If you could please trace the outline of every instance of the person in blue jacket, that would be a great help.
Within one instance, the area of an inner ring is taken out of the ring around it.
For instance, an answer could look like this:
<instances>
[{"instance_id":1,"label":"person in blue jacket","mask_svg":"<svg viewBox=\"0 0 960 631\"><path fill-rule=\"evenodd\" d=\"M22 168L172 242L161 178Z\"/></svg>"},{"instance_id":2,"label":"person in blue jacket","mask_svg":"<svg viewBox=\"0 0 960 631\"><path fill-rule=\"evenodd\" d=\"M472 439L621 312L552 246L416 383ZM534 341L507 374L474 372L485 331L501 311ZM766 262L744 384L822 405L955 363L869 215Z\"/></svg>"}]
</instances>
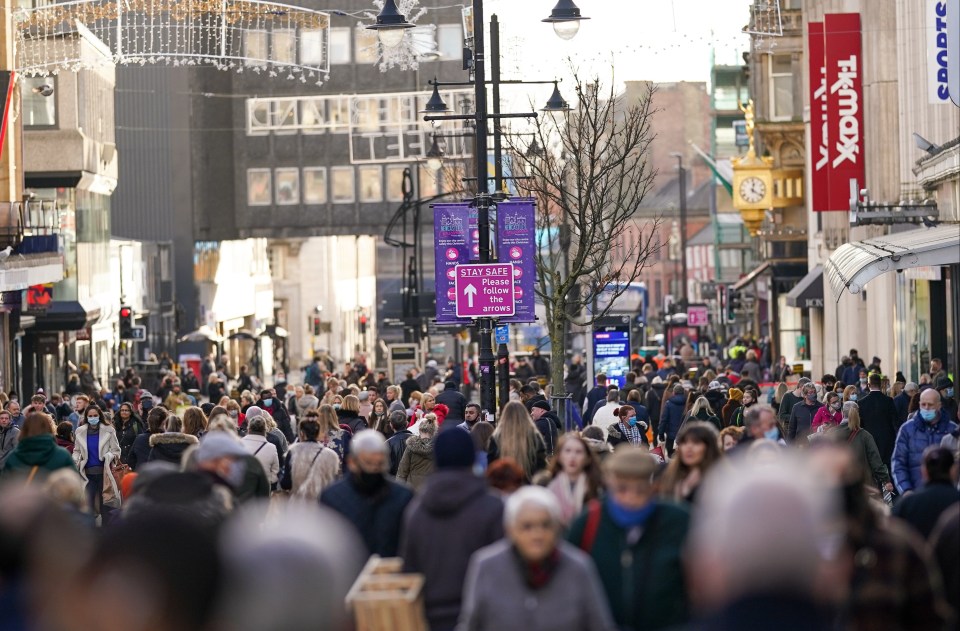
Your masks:
<instances>
[{"instance_id":1,"label":"person in blue jacket","mask_svg":"<svg viewBox=\"0 0 960 631\"><path fill-rule=\"evenodd\" d=\"M680 384L676 384L673 389L673 394L667 401L664 407L660 420L659 429L661 442L665 443L668 454L672 456L674 449L674 441L684 420L685 412L686 397L684 387Z\"/></svg>"},{"instance_id":2,"label":"person in blue jacket","mask_svg":"<svg viewBox=\"0 0 960 631\"><path fill-rule=\"evenodd\" d=\"M958 425L949 419L946 412L942 408L940 394L931 388L920 393L920 409L902 425L897 436L892 459L893 480L901 496L920 489L924 486L921 470L923 454L927 447L940 444L944 437L958 429Z\"/></svg>"}]
</instances>

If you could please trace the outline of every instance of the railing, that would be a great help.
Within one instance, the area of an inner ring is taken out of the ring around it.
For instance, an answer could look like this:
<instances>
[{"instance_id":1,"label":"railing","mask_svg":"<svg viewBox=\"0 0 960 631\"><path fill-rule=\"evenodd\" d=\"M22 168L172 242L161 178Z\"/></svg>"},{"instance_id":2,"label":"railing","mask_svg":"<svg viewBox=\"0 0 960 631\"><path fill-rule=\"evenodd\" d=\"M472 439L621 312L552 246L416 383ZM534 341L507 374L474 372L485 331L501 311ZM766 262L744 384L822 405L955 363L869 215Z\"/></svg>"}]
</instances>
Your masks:
<instances>
[{"instance_id":1,"label":"railing","mask_svg":"<svg viewBox=\"0 0 960 631\"><path fill-rule=\"evenodd\" d=\"M28 200L23 202L0 202L0 250L10 247L21 255L55 253L59 252L60 212L54 200Z\"/></svg>"}]
</instances>

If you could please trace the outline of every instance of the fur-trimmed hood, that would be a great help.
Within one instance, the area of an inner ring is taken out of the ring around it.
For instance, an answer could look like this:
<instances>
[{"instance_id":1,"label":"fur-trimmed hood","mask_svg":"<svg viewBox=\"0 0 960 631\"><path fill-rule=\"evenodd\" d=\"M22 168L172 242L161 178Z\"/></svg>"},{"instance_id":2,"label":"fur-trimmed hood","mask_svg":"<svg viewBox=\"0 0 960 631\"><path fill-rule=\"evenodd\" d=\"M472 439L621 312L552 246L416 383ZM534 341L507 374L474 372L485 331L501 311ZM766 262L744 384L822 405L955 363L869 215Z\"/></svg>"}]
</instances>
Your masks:
<instances>
[{"instance_id":1,"label":"fur-trimmed hood","mask_svg":"<svg viewBox=\"0 0 960 631\"><path fill-rule=\"evenodd\" d=\"M155 447L158 445L188 445L198 444L199 441L196 436L186 434L178 432L165 432L151 435L149 441L150 447Z\"/></svg>"},{"instance_id":2,"label":"fur-trimmed hood","mask_svg":"<svg viewBox=\"0 0 960 631\"><path fill-rule=\"evenodd\" d=\"M425 457L432 458L433 456L433 439L425 439L419 436L410 436L406 442L406 448L414 454Z\"/></svg>"}]
</instances>

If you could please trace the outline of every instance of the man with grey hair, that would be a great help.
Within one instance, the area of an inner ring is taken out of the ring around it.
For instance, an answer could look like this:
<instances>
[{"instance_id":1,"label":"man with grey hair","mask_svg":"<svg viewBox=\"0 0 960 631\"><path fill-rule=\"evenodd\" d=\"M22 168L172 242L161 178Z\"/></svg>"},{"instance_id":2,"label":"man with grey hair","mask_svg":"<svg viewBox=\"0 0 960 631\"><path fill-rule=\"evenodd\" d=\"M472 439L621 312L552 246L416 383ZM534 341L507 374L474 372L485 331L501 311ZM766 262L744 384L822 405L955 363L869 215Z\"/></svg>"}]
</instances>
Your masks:
<instances>
[{"instance_id":1,"label":"man with grey hair","mask_svg":"<svg viewBox=\"0 0 960 631\"><path fill-rule=\"evenodd\" d=\"M325 489L320 497L320 503L340 513L358 530L367 547L369 553L385 557L395 557L398 551L404 511L413 497L413 491L408 487L389 479L387 474L390 462L388 445L383 435L374 430L362 430L352 438L347 463L348 472L345 478Z\"/></svg>"},{"instance_id":2,"label":"man with grey hair","mask_svg":"<svg viewBox=\"0 0 960 631\"><path fill-rule=\"evenodd\" d=\"M690 593L702 623L694 628L702 631L741 628L827 629L831 626L817 581L830 561L824 554L824 541L842 538L839 504L795 458L785 458L774 463L745 463L742 467L718 470L705 480L703 498L694 509L686 557L690 564Z\"/></svg>"},{"instance_id":3,"label":"man with grey hair","mask_svg":"<svg viewBox=\"0 0 960 631\"><path fill-rule=\"evenodd\" d=\"M776 413L773 407L766 404L756 404L749 407L745 413L743 418L745 433L741 440L730 454L745 453L748 448L757 441L766 439L785 445L776 421Z\"/></svg>"},{"instance_id":4,"label":"man with grey hair","mask_svg":"<svg viewBox=\"0 0 960 631\"><path fill-rule=\"evenodd\" d=\"M818 410L824 405L818 401L816 387L811 382L807 382L802 388L803 400L794 405L789 415L788 428L788 438L791 442L800 440L802 445L806 443L807 436L811 433L812 421Z\"/></svg>"}]
</instances>

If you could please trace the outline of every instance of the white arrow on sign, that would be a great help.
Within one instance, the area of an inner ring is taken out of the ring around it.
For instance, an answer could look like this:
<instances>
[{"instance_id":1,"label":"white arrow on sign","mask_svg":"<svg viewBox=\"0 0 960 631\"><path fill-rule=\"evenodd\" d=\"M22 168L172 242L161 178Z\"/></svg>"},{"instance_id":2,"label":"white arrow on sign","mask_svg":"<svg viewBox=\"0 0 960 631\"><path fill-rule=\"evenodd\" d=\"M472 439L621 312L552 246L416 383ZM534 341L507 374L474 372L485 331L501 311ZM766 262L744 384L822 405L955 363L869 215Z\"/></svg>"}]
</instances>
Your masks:
<instances>
[{"instance_id":1,"label":"white arrow on sign","mask_svg":"<svg viewBox=\"0 0 960 631\"><path fill-rule=\"evenodd\" d=\"M464 289L464 295L467 296L468 302L468 307L472 308L474 305L474 298L477 293L477 288L472 284L468 284Z\"/></svg>"}]
</instances>

